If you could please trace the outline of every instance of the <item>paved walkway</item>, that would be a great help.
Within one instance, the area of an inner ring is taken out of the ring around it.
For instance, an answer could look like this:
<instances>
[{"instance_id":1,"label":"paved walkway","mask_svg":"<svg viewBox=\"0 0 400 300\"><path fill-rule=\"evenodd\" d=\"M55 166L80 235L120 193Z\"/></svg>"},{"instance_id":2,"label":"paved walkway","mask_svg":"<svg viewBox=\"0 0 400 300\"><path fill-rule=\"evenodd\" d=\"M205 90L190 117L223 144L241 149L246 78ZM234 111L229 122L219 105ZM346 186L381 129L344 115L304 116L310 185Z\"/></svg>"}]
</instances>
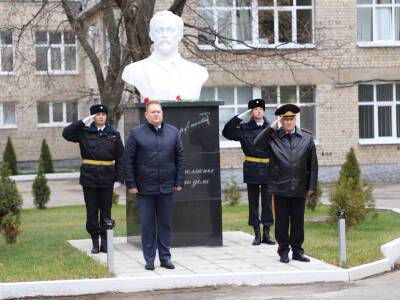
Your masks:
<instances>
[{"instance_id":1,"label":"paved walkway","mask_svg":"<svg viewBox=\"0 0 400 300\"><path fill-rule=\"evenodd\" d=\"M289 264L284 264L279 262L279 258L276 252L278 246L271 246L263 244L259 246L252 246L253 235L241 232L224 232L223 237L223 247L190 247L174 248L171 250L172 256L172 260L176 267L175 271L159 267L158 257L155 262L156 267L155 271L148 271L144 269L144 261L141 249L136 246L127 243L125 237L114 238L114 264L116 277L153 277L155 278L168 276L191 275L223 274L248 273L256 273L265 272L269 273L298 272L299 276L305 271L342 270L337 267L316 259L312 258L310 263L304 263L291 260ZM68 241L73 245L88 255L104 264L107 264L107 255L103 253L94 255L90 253L91 247L91 239Z\"/></svg>"}]
</instances>

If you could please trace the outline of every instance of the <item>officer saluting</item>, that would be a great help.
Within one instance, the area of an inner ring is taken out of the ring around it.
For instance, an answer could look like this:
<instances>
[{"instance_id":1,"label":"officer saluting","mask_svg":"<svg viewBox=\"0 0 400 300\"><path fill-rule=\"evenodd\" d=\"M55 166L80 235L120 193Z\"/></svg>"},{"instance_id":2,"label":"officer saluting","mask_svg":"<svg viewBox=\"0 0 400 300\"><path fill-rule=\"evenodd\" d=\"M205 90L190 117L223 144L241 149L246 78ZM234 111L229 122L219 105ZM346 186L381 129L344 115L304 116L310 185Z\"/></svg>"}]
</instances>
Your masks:
<instances>
[{"instance_id":1,"label":"officer saluting","mask_svg":"<svg viewBox=\"0 0 400 300\"><path fill-rule=\"evenodd\" d=\"M80 183L83 188L84 197L87 213L86 228L92 239L92 253L107 252L107 246L105 220L111 219L111 212L113 188L119 186L123 181L123 177L122 160L124 149L119 132L115 130L106 122L107 118L108 110L106 106L101 104L90 106L90 116L84 119L72 123L63 130L63 136L67 141L79 143L82 160L80 176ZM101 247L99 247L99 234L101 234ZM100 223L99 220L99 212L100 214Z\"/></svg>"},{"instance_id":2,"label":"officer saluting","mask_svg":"<svg viewBox=\"0 0 400 300\"><path fill-rule=\"evenodd\" d=\"M275 236L279 245L278 250L281 262L288 263L289 259L288 255L290 245L293 253L292 259L304 262L309 262L309 258L305 257L302 245L304 241L304 219L305 201L306 195L310 195L316 191L316 187L318 174L318 165L315 146L312 134L304 129L299 129L296 125L296 114L300 112L300 108L293 104L286 104L275 110L275 115L280 116L269 127L265 129L255 138L255 147L262 150L270 149L271 157L269 190L274 195L275 213L276 220L275 227ZM281 122L282 127L278 129L278 122ZM289 232L289 222L290 224L290 235Z\"/></svg>"},{"instance_id":3,"label":"officer saluting","mask_svg":"<svg viewBox=\"0 0 400 300\"><path fill-rule=\"evenodd\" d=\"M265 106L265 102L261 99L255 99L248 102L248 110L240 115L232 117L225 126L222 132L224 137L230 140L240 141L242 149L245 155L245 160L243 166L243 174L244 182L247 183L249 210L249 217L248 224L253 227L255 235L253 245L260 245L262 243L273 245L276 243L269 236L270 227L274 222L272 212L272 198L267 188L269 159L269 151L259 151L254 146L254 141L257 135L264 129L268 127L268 122L264 116ZM261 221L259 217L259 203L260 193L262 206ZM263 226L263 237L261 241L260 226L261 222ZM247 123L242 121L246 118L251 118Z\"/></svg>"}]
</instances>

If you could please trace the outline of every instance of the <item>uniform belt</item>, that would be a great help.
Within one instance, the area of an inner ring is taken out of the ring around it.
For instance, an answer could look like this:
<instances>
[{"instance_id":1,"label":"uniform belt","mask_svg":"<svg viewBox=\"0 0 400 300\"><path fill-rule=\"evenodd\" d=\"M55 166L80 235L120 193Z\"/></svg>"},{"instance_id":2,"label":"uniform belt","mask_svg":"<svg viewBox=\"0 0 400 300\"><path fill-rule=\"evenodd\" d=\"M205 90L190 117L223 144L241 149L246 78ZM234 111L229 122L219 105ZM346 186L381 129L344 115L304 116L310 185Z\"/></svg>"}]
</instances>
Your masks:
<instances>
[{"instance_id":1,"label":"uniform belt","mask_svg":"<svg viewBox=\"0 0 400 300\"><path fill-rule=\"evenodd\" d=\"M84 164L99 165L103 165L105 166L109 165L113 165L114 163L114 161L107 161L95 160L87 159L83 159L82 162Z\"/></svg>"},{"instance_id":2,"label":"uniform belt","mask_svg":"<svg viewBox=\"0 0 400 300\"><path fill-rule=\"evenodd\" d=\"M269 163L270 161L270 159L268 158L259 158L255 157L245 156L245 160L248 161L260 163Z\"/></svg>"}]
</instances>

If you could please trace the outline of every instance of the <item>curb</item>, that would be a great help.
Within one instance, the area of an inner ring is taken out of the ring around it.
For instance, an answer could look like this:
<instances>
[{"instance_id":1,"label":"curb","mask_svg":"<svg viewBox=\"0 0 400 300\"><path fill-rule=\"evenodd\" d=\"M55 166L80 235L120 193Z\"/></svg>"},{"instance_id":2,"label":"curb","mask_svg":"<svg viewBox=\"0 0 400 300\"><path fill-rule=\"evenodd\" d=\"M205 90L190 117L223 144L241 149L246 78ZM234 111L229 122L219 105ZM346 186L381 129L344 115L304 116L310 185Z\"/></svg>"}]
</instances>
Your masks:
<instances>
[{"instance_id":1,"label":"curb","mask_svg":"<svg viewBox=\"0 0 400 300\"><path fill-rule=\"evenodd\" d=\"M374 262L358 266L348 269L349 281L353 281L362 279L375 275L390 271L393 269L394 265L390 260L386 258L381 260Z\"/></svg>"},{"instance_id":2,"label":"curb","mask_svg":"<svg viewBox=\"0 0 400 300\"><path fill-rule=\"evenodd\" d=\"M162 277L143 277L121 278L99 279L73 280L46 281L34 282L12 283L6 283L0 284L0 299L24 297L47 296L58 296L92 294L112 292L123 293L140 292L164 289L187 288L195 288L209 286L234 285L250 285L252 286L274 284L301 284L317 282L333 282L348 281L348 274L346 270L323 270L321 271L307 271L301 272L301 277L298 271L292 272L242 272L231 274L218 274L186 275Z\"/></svg>"},{"instance_id":3,"label":"curb","mask_svg":"<svg viewBox=\"0 0 400 300\"><path fill-rule=\"evenodd\" d=\"M79 172L71 172L69 173L51 173L45 174L46 179L51 180L73 179L79 178L80 174ZM36 174L30 174L28 175L18 175L10 176L10 178L16 182L31 181L35 180Z\"/></svg>"}]
</instances>

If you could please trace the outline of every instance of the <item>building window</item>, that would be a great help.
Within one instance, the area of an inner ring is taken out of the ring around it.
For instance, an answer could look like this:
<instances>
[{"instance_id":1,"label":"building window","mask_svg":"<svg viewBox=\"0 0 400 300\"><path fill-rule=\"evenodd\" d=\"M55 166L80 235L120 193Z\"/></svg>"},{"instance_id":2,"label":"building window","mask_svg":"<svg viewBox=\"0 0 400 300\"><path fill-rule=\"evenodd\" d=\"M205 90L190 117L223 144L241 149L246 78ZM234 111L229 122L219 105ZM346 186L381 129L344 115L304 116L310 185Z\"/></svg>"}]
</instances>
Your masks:
<instances>
[{"instance_id":1,"label":"building window","mask_svg":"<svg viewBox=\"0 0 400 300\"><path fill-rule=\"evenodd\" d=\"M247 105L249 100L253 99L253 92L251 87L203 87L200 97L200 100L210 101L211 100L215 100L224 101L224 105L220 106L219 111L219 119L220 141L227 141L222 135L222 130L224 126L232 117L241 113L247 110Z\"/></svg>"},{"instance_id":2,"label":"building window","mask_svg":"<svg viewBox=\"0 0 400 300\"><path fill-rule=\"evenodd\" d=\"M13 35L11 31L0 31L0 74L8 74L13 72L14 70L14 52L13 39Z\"/></svg>"},{"instance_id":3,"label":"building window","mask_svg":"<svg viewBox=\"0 0 400 300\"><path fill-rule=\"evenodd\" d=\"M37 31L35 34L36 67L37 73L64 74L77 74L78 69L77 44L76 38L73 32L66 31L60 32L55 32Z\"/></svg>"},{"instance_id":4,"label":"building window","mask_svg":"<svg viewBox=\"0 0 400 300\"><path fill-rule=\"evenodd\" d=\"M375 84L360 84L358 87L359 109L359 137L361 143L400 143L400 83L377 83Z\"/></svg>"},{"instance_id":5,"label":"building window","mask_svg":"<svg viewBox=\"0 0 400 300\"><path fill-rule=\"evenodd\" d=\"M400 0L357 0L357 34L359 45L366 45L370 44L375 45L400 45Z\"/></svg>"},{"instance_id":6,"label":"building window","mask_svg":"<svg viewBox=\"0 0 400 300\"><path fill-rule=\"evenodd\" d=\"M15 128L16 126L16 115L15 102L3 102L1 103L0 104L0 128Z\"/></svg>"},{"instance_id":7,"label":"building window","mask_svg":"<svg viewBox=\"0 0 400 300\"><path fill-rule=\"evenodd\" d=\"M38 122L39 126L63 126L67 124L78 120L78 101L58 102L52 102L42 101L37 103L37 114Z\"/></svg>"},{"instance_id":8,"label":"building window","mask_svg":"<svg viewBox=\"0 0 400 300\"><path fill-rule=\"evenodd\" d=\"M258 98L264 99L266 103L266 111L265 116L270 123L276 119L274 112L281 105L287 103L293 103L301 107L301 112L296 120L297 126L309 130L314 134L314 139L316 136L316 115L315 86L279 86L257 87L253 88L249 87L203 87L201 94L200 99L205 101L216 100L224 101L224 105L220 106L219 111L219 124L221 145L229 146L234 144L228 143L222 135L222 130L225 124L234 116L248 110L248 103L251 99Z\"/></svg>"},{"instance_id":9,"label":"building window","mask_svg":"<svg viewBox=\"0 0 400 300\"><path fill-rule=\"evenodd\" d=\"M200 46L204 48L216 46L241 49L255 47L259 48L290 47L299 47L313 46L313 0L198 0L198 27L200 27L198 35L198 42Z\"/></svg>"}]
</instances>

